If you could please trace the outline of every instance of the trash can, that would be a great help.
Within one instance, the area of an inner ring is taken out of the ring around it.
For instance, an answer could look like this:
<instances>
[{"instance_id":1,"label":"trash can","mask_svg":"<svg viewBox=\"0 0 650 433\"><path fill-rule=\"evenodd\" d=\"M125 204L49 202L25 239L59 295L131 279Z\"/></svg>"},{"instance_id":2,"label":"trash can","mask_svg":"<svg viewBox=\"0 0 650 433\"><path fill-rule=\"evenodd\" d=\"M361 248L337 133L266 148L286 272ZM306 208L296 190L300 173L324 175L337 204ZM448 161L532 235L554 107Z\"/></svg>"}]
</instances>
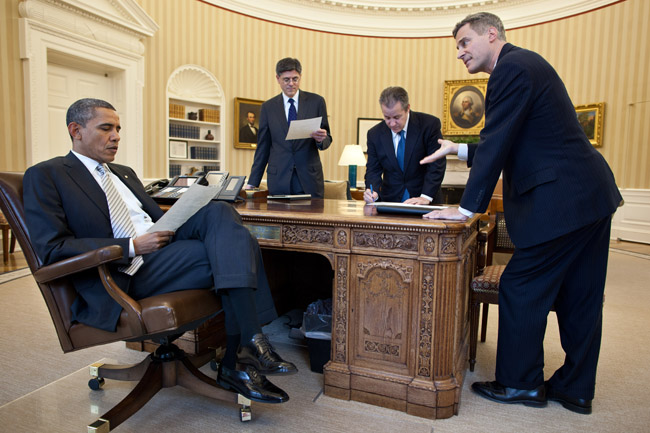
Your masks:
<instances>
[{"instance_id":1,"label":"trash can","mask_svg":"<svg viewBox=\"0 0 650 433\"><path fill-rule=\"evenodd\" d=\"M310 368L312 372L323 373L323 366L330 360L331 346L332 299L325 299L316 301L309 305L303 316L303 330L307 343L310 360Z\"/></svg>"}]
</instances>

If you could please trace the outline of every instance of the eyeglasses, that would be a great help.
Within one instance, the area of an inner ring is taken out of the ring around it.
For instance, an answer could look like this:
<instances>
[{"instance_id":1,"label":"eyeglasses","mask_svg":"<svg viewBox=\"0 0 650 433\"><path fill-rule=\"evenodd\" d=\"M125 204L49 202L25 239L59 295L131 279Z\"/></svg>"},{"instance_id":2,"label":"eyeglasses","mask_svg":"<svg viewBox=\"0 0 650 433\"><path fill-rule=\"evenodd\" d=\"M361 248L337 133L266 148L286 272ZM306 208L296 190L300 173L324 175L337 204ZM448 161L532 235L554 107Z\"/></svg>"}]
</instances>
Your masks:
<instances>
[{"instance_id":1,"label":"eyeglasses","mask_svg":"<svg viewBox=\"0 0 650 433\"><path fill-rule=\"evenodd\" d=\"M298 83L300 79L300 77L298 76L296 77L288 77L282 78L282 81L286 84L288 84L292 82L294 83Z\"/></svg>"}]
</instances>

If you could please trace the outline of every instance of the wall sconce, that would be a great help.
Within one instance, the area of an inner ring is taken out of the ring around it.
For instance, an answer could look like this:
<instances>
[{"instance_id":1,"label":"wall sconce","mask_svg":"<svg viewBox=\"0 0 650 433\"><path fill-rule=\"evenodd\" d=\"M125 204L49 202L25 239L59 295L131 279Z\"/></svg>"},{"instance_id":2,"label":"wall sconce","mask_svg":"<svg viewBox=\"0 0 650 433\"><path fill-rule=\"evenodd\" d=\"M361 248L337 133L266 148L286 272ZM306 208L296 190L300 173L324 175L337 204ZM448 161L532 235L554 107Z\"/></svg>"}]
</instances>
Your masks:
<instances>
[{"instance_id":1,"label":"wall sconce","mask_svg":"<svg viewBox=\"0 0 650 433\"><path fill-rule=\"evenodd\" d=\"M339 166L349 166L349 178L350 188L357 188L357 165L366 165L366 159L360 145L354 144L345 145L345 146L338 163Z\"/></svg>"}]
</instances>

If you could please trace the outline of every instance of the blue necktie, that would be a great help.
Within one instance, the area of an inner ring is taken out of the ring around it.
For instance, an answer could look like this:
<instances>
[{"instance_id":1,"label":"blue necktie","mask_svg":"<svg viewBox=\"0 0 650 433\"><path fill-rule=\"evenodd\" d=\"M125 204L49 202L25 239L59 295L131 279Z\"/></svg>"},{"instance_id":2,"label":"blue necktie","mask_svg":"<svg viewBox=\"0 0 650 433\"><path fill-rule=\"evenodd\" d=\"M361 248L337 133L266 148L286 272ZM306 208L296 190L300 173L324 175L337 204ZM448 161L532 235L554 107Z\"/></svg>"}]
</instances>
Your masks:
<instances>
[{"instance_id":1,"label":"blue necktie","mask_svg":"<svg viewBox=\"0 0 650 433\"><path fill-rule=\"evenodd\" d=\"M288 113L288 123L290 126L291 121L297 119L297 112L294 103L295 102L293 98L291 98L287 100L290 104L290 105Z\"/></svg>"},{"instance_id":2,"label":"blue necktie","mask_svg":"<svg viewBox=\"0 0 650 433\"><path fill-rule=\"evenodd\" d=\"M400 133L400 138L397 149L397 153L396 155L400 168L404 173L404 167L405 145L405 132L403 129ZM410 198L410 195L407 189L405 188L402 199L402 202Z\"/></svg>"}]
</instances>

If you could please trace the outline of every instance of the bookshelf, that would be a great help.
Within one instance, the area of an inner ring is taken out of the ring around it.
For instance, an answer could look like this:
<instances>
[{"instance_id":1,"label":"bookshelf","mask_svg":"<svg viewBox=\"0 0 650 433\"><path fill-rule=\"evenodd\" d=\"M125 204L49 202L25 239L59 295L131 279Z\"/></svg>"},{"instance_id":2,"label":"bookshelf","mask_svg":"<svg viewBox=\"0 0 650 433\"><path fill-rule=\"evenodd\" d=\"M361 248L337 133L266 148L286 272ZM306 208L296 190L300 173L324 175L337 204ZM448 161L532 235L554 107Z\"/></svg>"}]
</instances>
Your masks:
<instances>
[{"instance_id":1,"label":"bookshelf","mask_svg":"<svg viewBox=\"0 0 650 433\"><path fill-rule=\"evenodd\" d=\"M225 163L224 97L220 83L208 70L196 65L185 65L176 69L169 78L167 89L167 145L166 153L168 177L184 174L192 174L197 171L217 171L226 170Z\"/></svg>"}]
</instances>

